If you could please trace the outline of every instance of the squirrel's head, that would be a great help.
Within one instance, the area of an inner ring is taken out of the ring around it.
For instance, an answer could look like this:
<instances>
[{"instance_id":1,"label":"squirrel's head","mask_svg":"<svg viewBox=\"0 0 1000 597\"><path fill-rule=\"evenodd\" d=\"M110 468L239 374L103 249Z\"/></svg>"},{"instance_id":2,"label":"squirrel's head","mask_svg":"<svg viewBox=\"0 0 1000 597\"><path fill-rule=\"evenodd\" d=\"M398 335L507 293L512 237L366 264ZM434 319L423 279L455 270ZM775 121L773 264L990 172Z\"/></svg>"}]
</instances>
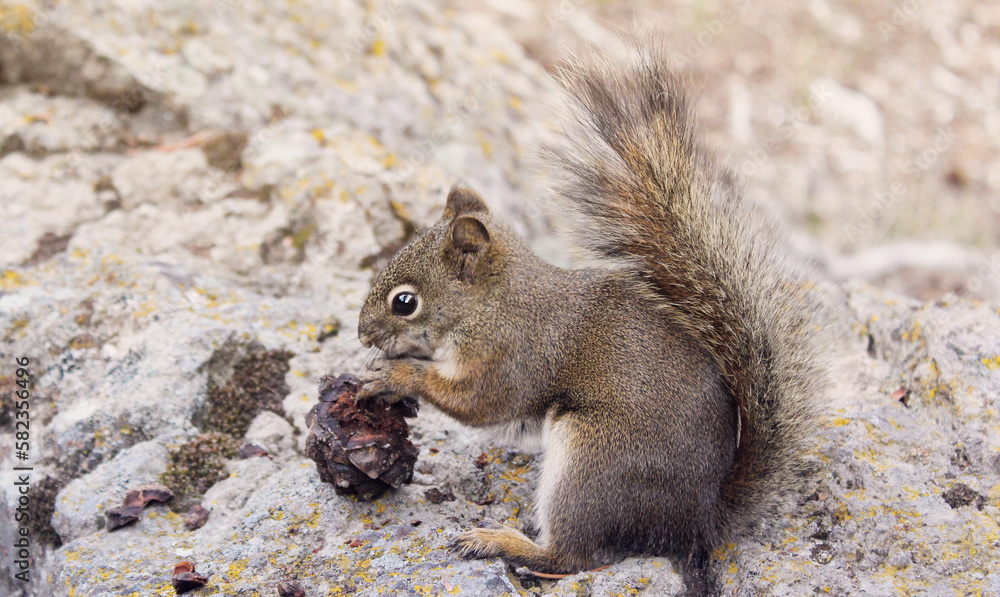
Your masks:
<instances>
[{"instance_id":1,"label":"squirrel's head","mask_svg":"<svg viewBox=\"0 0 1000 597\"><path fill-rule=\"evenodd\" d=\"M485 202L474 190L455 187L450 191L442 218L433 226L420 234L398 252L378 276L361 311L358 328L359 340L367 347L373 345L385 351L387 358L409 357L431 359L447 333L466 317L480 310L484 297L503 275L508 251L519 243L505 242L514 234L492 220Z\"/></svg>"}]
</instances>

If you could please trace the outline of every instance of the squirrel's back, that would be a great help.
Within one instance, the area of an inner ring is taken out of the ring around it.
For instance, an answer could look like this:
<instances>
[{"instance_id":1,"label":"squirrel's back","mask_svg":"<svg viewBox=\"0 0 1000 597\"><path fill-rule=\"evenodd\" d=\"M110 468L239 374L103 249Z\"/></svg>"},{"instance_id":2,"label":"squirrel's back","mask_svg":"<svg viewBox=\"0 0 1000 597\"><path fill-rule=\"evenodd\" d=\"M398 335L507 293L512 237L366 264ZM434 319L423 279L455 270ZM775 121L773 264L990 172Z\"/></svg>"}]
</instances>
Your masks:
<instances>
[{"instance_id":1,"label":"squirrel's back","mask_svg":"<svg viewBox=\"0 0 1000 597\"><path fill-rule=\"evenodd\" d=\"M560 73L570 103L563 141L548 152L563 174L558 190L572 209L590 223L577 226L580 244L600 256L628 261L653 282L657 297L683 328L712 355L737 406L739 418L738 447L733 468L722 486L716 527L707 539L712 544L753 527L771 507L776 489L785 486L800 464L804 439L814 430L817 398L826 378L820 363L817 312L809 283L789 257L786 241L762 211L745 197L737 178L696 141L692 112L680 79L656 52L646 51L627 60L600 58L575 62Z\"/></svg>"}]
</instances>

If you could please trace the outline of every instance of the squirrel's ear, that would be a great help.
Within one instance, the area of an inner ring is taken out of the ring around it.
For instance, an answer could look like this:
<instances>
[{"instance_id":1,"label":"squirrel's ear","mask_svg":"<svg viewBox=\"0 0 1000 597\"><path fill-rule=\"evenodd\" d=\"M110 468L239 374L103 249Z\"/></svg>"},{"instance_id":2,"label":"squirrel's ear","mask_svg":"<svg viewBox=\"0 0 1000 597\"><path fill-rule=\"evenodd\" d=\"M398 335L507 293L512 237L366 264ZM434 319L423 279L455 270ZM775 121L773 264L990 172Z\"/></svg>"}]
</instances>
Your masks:
<instances>
[{"instance_id":1,"label":"squirrel's ear","mask_svg":"<svg viewBox=\"0 0 1000 597\"><path fill-rule=\"evenodd\" d=\"M447 198L445 209L443 215L443 219L449 220L461 215L475 213L488 213L488 207L480 195L471 189L456 186L451 189Z\"/></svg>"},{"instance_id":2,"label":"squirrel's ear","mask_svg":"<svg viewBox=\"0 0 1000 597\"><path fill-rule=\"evenodd\" d=\"M463 215L455 219L451 227L452 235L452 243L455 248L463 253L472 253L477 254L485 250L490 241L490 235L485 225L478 219L472 216Z\"/></svg>"},{"instance_id":3,"label":"squirrel's ear","mask_svg":"<svg viewBox=\"0 0 1000 597\"><path fill-rule=\"evenodd\" d=\"M463 282L473 282L476 268L481 256L489 246L490 240L490 234L486 227L480 220L473 216L464 215L456 218L452 224L450 232L451 245L454 249L453 255L456 260L457 271L459 280Z\"/></svg>"}]
</instances>

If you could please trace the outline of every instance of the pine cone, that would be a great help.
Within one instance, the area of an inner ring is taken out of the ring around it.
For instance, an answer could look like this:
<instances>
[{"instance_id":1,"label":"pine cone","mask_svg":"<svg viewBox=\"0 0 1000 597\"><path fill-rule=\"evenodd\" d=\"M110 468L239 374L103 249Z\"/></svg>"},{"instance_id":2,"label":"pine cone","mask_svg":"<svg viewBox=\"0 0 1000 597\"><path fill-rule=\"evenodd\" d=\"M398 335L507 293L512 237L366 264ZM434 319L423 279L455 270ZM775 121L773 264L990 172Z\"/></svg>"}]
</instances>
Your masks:
<instances>
[{"instance_id":1,"label":"pine cone","mask_svg":"<svg viewBox=\"0 0 1000 597\"><path fill-rule=\"evenodd\" d=\"M418 450L408 439L409 429L404 417L416 416L416 399L408 398L389 404L377 399L355 404L354 397L362 383L355 375L345 374L338 377L327 376L321 377L319 403L313 407L306 419L309 432L306 443L306 455L316 462L321 480L333 484L338 494L353 494L366 501L376 498L391 487L396 488L411 481Z\"/></svg>"}]
</instances>

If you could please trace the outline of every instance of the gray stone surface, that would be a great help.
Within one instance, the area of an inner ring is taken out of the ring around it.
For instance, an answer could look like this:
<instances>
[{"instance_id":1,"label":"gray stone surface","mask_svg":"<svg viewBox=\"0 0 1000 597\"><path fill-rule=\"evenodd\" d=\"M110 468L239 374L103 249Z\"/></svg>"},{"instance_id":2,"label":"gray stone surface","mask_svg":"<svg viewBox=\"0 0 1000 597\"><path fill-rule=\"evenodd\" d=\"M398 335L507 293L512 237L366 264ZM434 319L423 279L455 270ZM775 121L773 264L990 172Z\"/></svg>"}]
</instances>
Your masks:
<instances>
[{"instance_id":1,"label":"gray stone surface","mask_svg":"<svg viewBox=\"0 0 1000 597\"><path fill-rule=\"evenodd\" d=\"M52 526L65 543L89 535L105 527L104 511L121 505L127 492L143 485L158 482L159 476L166 468L167 450L163 444L151 441L141 443L121 451L111 460L102 464L89 474L78 478L69 483L59 494L52 519Z\"/></svg>"},{"instance_id":2,"label":"gray stone surface","mask_svg":"<svg viewBox=\"0 0 1000 597\"><path fill-rule=\"evenodd\" d=\"M48 501L60 545L44 545L35 533L30 586L13 579L16 490L14 428L0 417L0 593L24 596L169 595L172 566L187 559L211 579L203 594L271 595L279 581L296 581L311 595L678 594L682 584L669 559L638 558L557 581L522 578L495 560L461 562L443 548L452 535L486 517L530 528L531 487L538 470L536 456L452 421L425 404L411 428L420 452L412 484L368 504L337 496L303 455L305 423L321 374L360 370L368 355L357 343L354 326L376 262L404 240L409 231L436 220L447 189L459 179L480 189L494 208L554 261L568 259L551 234L532 147L549 112L540 99L552 84L489 14L443 9L428 0L406 3L133 2L102 0L81 5L29 3L4 17L0 45L0 388L9 388L15 356L31 358L31 482L54 479L62 489ZM857 283L830 296L844 309L828 417L818 433L812 471L775 524L717 553L713 571L729 595L880 594L998 594L995 563L1000 557L1000 427L996 399L1000 384L1000 317L995 307L968 301L921 303ZM192 421L210 398L208 362L220 347L253 342L292 352L281 413L260 412L243 438L265 446L272 457L227 460L225 475L201 496L209 522L191 532L168 506L150 505L137 524L109 533L101 527L101 514L133 487L156 479L178 448L202 432ZM424 493L435 488L456 498L435 505ZM890 396L900 387L910 390L906 406ZM219 135L246 140L226 150ZM32 506L42 512L44 496L37 491ZM872 117L855 124L870 133Z\"/></svg>"},{"instance_id":3,"label":"gray stone surface","mask_svg":"<svg viewBox=\"0 0 1000 597\"><path fill-rule=\"evenodd\" d=\"M985 587L1000 552L1000 443L1000 423L996 401L1000 380L995 360L1000 351L1000 317L995 307L969 302L926 304L864 286L848 286L851 328L857 336L854 346L838 364L835 373L840 383L831 397L831 413L819 437L811 493L785 516L782 532L738 545L725 556L733 565L722 577L727 587L738 588L737 594L802 595L817 586L834 594L898 595L901 591L918 595L967 594ZM944 494L963 485L983 498L981 502L949 504ZM901 388L910 391L906 406L891 395Z\"/></svg>"}]
</instances>

